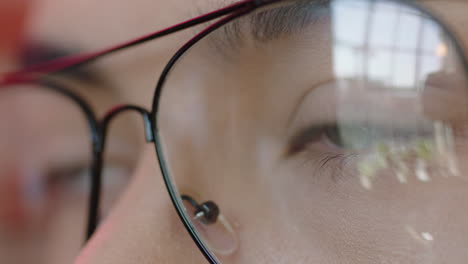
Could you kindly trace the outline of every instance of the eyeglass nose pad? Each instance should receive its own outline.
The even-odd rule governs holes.
[[[212,252],[220,256],[228,256],[234,253],[238,248],[238,239],[237,234],[230,222],[221,212],[217,204],[212,201],[209,201],[199,205],[192,199],[188,196],[184,196],[183,199],[190,203],[195,209],[191,219],[201,237],[202,237],[204,242]]]
[[[237,250],[238,246],[238,240],[237,235],[232,226],[225,216],[222,214],[220,214],[216,222],[212,224],[208,225],[204,224],[201,220],[194,219],[194,222],[200,235],[203,237],[205,242],[212,251],[217,254],[223,256],[227,256],[233,254]]]

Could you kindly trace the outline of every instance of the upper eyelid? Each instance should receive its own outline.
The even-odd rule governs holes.
[[[363,115],[366,114],[366,119],[377,121],[384,119],[388,121],[395,119],[396,115],[404,114],[406,119],[399,119],[393,121],[416,120],[424,120],[430,118],[422,111],[418,111],[420,104],[420,100],[425,95],[421,93],[417,93],[409,97],[400,95],[398,90],[380,90],[370,93],[366,90],[356,93],[347,93],[339,96],[339,89],[334,81],[327,81],[315,86],[304,93],[299,99],[289,117],[287,125],[289,131],[289,135],[293,134],[299,129],[303,128],[311,123],[325,124],[335,122],[339,119],[349,121],[353,120],[360,121],[363,119]],[[385,95],[386,100],[380,100]]]
[[[288,142],[288,146],[285,152],[285,156],[293,156],[298,153],[299,153],[305,148],[307,143],[314,139],[315,136],[315,140],[319,140],[322,136],[323,132],[326,128],[332,126],[327,124],[318,124],[316,125],[311,125],[301,130],[291,137],[291,138]]]
[[[399,122],[398,124],[387,119],[373,117],[370,121],[368,116],[359,116],[359,114],[350,120],[341,120],[335,117],[328,116],[320,120],[316,118],[307,120],[307,124],[298,129],[288,137],[287,146],[285,153],[285,156],[292,156],[302,151],[310,140],[319,140],[325,130],[335,126],[340,126],[339,122],[343,122],[342,126],[348,122],[353,123],[352,126],[364,126],[369,124],[369,123],[376,127],[381,127],[384,129],[388,127],[397,131],[402,131],[402,135],[407,134],[411,134],[416,131],[410,128],[409,130],[406,125],[416,126],[418,133],[423,133],[419,136],[426,135],[432,135],[431,125],[430,127],[431,122],[427,120],[418,120],[422,122],[413,122],[417,120],[409,118],[408,122]],[[384,124],[389,123],[389,126]],[[394,127],[398,125],[401,127]],[[392,113],[391,116],[395,116]],[[420,129],[424,128],[424,130]]]
[[[313,123],[320,125],[329,124],[335,122],[336,118],[336,109],[334,101],[336,97],[334,93],[334,81],[329,79],[319,83],[304,91],[298,98],[287,120],[286,127],[286,137],[291,138],[297,136],[298,131],[302,131],[310,128],[310,124]]]

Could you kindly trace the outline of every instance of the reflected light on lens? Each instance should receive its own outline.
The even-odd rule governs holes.
[[[442,57],[443,57],[447,56],[448,50],[447,45],[444,43],[440,43],[437,47],[436,52],[437,56]]]
[[[435,240],[433,235],[431,233],[427,232],[417,232],[414,227],[408,225],[407,227],[406,225],[406,230],[413,239],[427,246],[432,245],[432,244],[434,241]]]

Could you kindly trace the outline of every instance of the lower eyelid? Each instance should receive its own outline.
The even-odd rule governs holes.
[[[359,152],[347,150],[336,146],[332,143],[324,136],[322,136],[320,140],[320,141],[308,144],[305,148],[303,152],[304,152],[303,155],[307,155],[320,160],[321,156],[326,155],[329,157],[337,158],[355,155],[359,154],[357,153]]]

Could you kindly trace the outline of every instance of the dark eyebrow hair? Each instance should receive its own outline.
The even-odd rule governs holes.
[[[261,10],[253,14],[249,20],[251,31],[251,33],[256,40],[265,41],[271,40],[286,35],[293,34],[299,32],[306,27],[319,21],[325,18],[328,18],[330,14],[329,7],[329,0],[324,0],[306,1],[302,0],[289,5],[281,6],[268,10]]]
[[[227,24],[210,36],[211,42],[215,44],[216,48],[220,50],[226,49],[226,47],[235,47],[242,44],[242,42],[247,36],[258,42],[263,43],[294,34],[299,33],[308,26],[330,18],[330,0],[299,0],[297,1],[285,1],[285,3],[265,9],[261,9]]]
[[[78,49],[69,48],[62,45],[35,41],[28,41],[20,48],[19,57],[19,62],[21,67],[27,67],[63,57],[70,56],[80,53]],[[102,84],[105,82],[102,73],[95,67],[88,65],[85,66],[71,67],[56,73],[55,74],[74,80],[85,82],[91,84]]]

